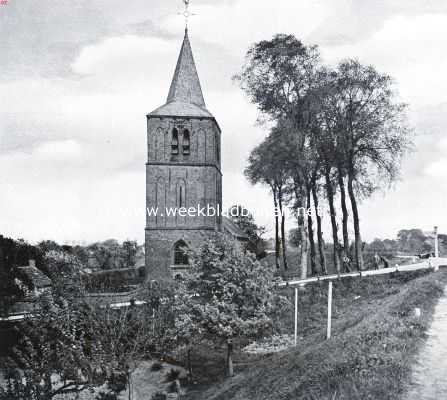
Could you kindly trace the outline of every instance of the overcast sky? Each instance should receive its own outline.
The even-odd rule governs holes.
[[[8,5],[0,5],[0,234],[35,241],[51,238],[62,242],[103,240],[108,238],[144,240],[146,114],[165,102],[183,36],[184,20],[177,13],[183,9],[181,0],[8,0]],[[396,80],[402,100],[410,104],[410,119],[417,133],[417,151],[406,159],[401,179],[392,190],[364,202],[361,207],[361,227],[365,239],[394,237],[399,229],[417,227],[427,230],[436,224],[447,233],[447,100],[447,1],[441,0],[191,0],[191,6],[190,37],[208,109],[214,114],[222,129],[224,205],[241,203],[252,209],[269,208],[272,202],[266,188],[249,186],[242,174],[249,152],[267,134],[264,128],[255,125],[257,112],[230,78],[241,68],[246,49],[255,41],[271,38],[275,33],[292,33],[307,44],[318,44],[326,62],[332,64],[346,57],[354,57],[392,75]],[[261,218],[259,222],[271,227],[271,219]]]

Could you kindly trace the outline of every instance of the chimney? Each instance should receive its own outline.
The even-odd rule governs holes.
[[[36,263],[34,259],[30,259],[29,262],[29,267],[36,267]]]

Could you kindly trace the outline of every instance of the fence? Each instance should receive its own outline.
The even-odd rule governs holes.
[[[317,282],[329,281],[328,288],[328,301],[327,324],[327,339],[330,339],[331,335],[332,305],[332,295],[333,281],[336,280],[351,277],[363,277],[395,273],[404,272],[409,272],[427,269],[433,269],[435,272],[441,266],[447,266],[447,258],[432,257],[423,262],[404,266],[398,266],[374,270],[360,271],[349,273],[327,275],[302,279],[293,280],[282,282],[277,285],[280,287],[294,287],[295,292],[294,311],[294,344],[297,345],[298,327],[298,287]],[[438,256],[438,247],[436,244],[435,249],[435,255]]]

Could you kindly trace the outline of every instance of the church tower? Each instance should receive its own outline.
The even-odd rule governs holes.
[[[200,213],[197,207],[222,209],[222,179],[220,153],[221,132],[216,120],[206,107],[188,36],[187,28],[182,45],[166,103],[147,115],[147,139],[146,190],[146,219],[145,238],[146,266],[149,279],[155,279],[181,276],[188,266],[189,261],[184,249],[198,247],[206,238],[223,229],[221,216]],[[184,211],[191,208],[196,210],[186,215]]]

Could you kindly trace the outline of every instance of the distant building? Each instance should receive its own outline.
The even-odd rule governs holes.
[[[226,233],[234,239],[243,242],[247,242],[249,239],[248,235],[237,225],[229,218],[227,217],[223,217],[222,222],[224,232]]]
[[[28,266],[17,267],[17,276],[15,279],[16,284],[20,287],[25,289],[28,298],[36,298],[42,295],[51,291],[52,284],[51,279],[38,269],[35,264],[35,260],[30,260]]]
[[[18,288],[20,288],[24,295],[23,299],[13,304],[8,311],[9,319],[11,320],[20,319],[27,314],[32,314],[32,312],[39,308],[39,299],[43,298],[51,302],[52,300],[52,280],[36,267],[34,260],[30,260],[28,266],[20,266],[16,268],[17,273],[14,281]]]

